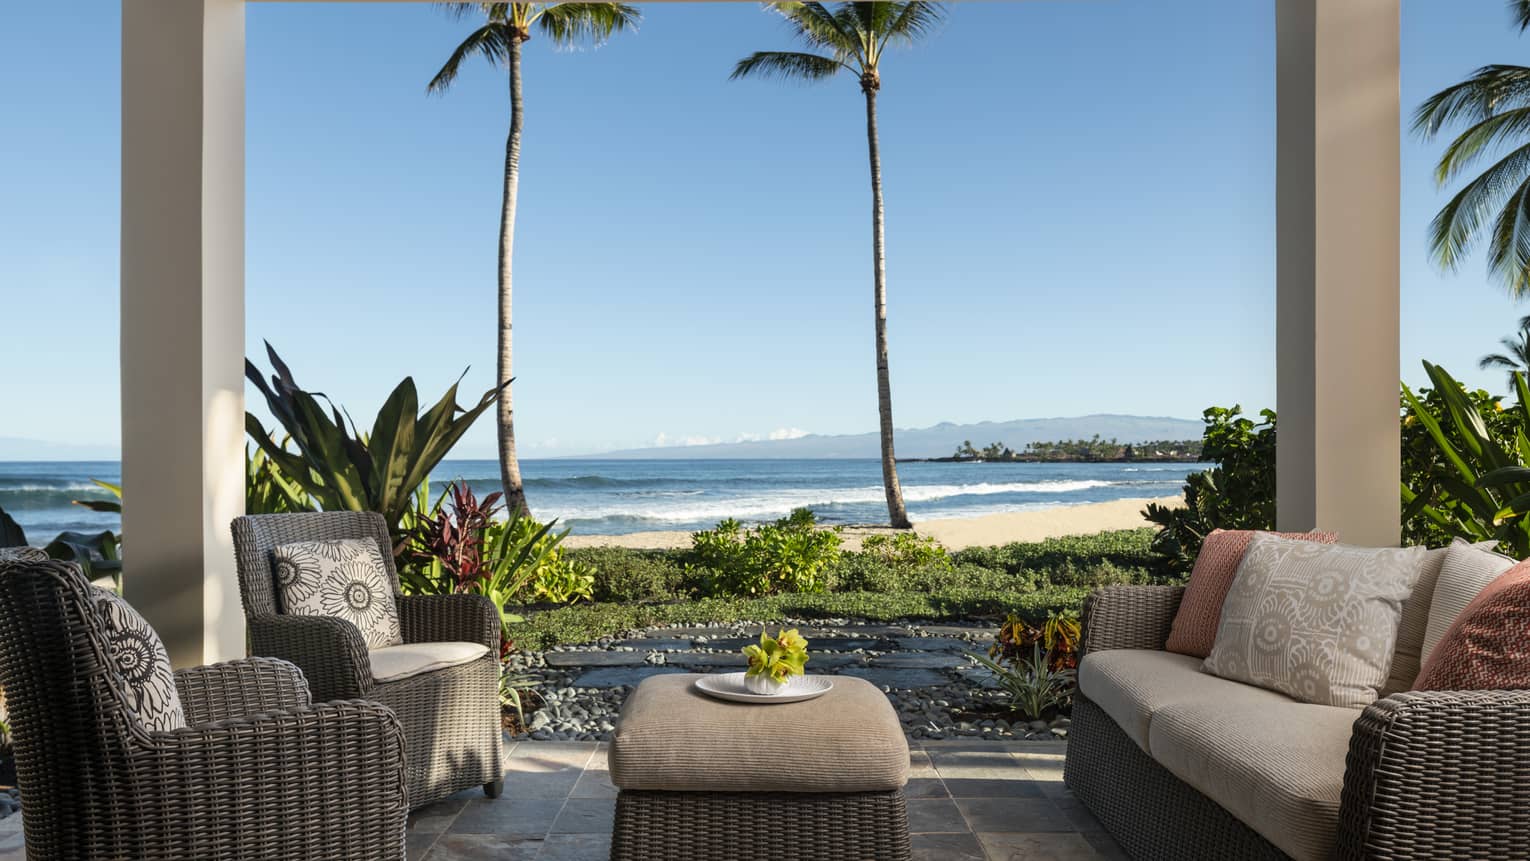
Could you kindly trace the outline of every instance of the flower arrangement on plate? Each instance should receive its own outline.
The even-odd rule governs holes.
[[[742,650],[748,661],[748,668],[745,675],[745,686],[752,694],[773,695],[784,693],[793,677],[803,675],[808,658],[808,641],[802,637],[797,629],[778,630],[777,636],[772,638],[763,630],[758,644],[747,645]]]

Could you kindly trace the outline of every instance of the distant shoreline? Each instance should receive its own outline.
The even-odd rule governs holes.
[[[1147,464],[1176,463],[1214,463],[1197,457],[1177,457],[1173,456],[1100,458],[1043,457],[1022,455],[1009,458],[973,458],[952,456],[929,458],[896,458],[898,463],[970,463],[993,464],[1027,463],[1034,464],[1064,464],[1142,463]]]
[[[1151,502],[1170,507],[1184,507],[1183,497],[1168,497],[1119,499],[1103,502],[1059,505],[1039,509],[983,515],[967,518],[949,518],[915,522],[915,534],[933,537],[950,551],[975,546],[994,546],[1019,541],[1038,541],[1050,538],[1147,527],[1152,525],[1142,517],[1141,511]],[[691,547],[691,532],[671,530],[639,532],[617,535],[571,534],[562,544],[570,548],[609,547],[663,550],[682,549]],[[896,533],[902,531],[883,526],[854,525],[839,527],[847,550],[859,549],[862,540],[869,535]]]

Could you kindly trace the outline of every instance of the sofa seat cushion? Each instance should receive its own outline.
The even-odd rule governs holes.
[[[488,647],[481,643],[455,642],[429,642],[397,645],[368,650],[373,680],[379,683],[396,681],[429,672],[469,663],[489,653]]]
[[[1149,752],[1153,759],[1298,861],[1331,858],[1335,847],[1346,759],[1358,709],[1302,703],[1260,689],[1237,685],[1242,690],[1181,700],[1156,710],[1149,731]]]
[[[1213,676],[1201,670],[1202,660],[1196,657],[1159,650],[1110,650],[1086,654],[1078,669],[1078,685],[1081,692],[1109,715],[1125,733],[1145,751],[1149,751],[1149,729],[1154,714],[1166,706],[1183,701],[1194,701],[1232,695],[1276,703],[1290,701],[1281,694]]]
[[[911,762],[903,728],[885,693],[867,681],[849,676],[833,676],[833,687],[819,698],[800,702],[764,705],[716,700],[694,689],[698,674],[669,674],[645,678],[624,702],[609,752],[611,780],[621,790],[711,792],[883,793],[904,787]],[[793,828],[791,822],[766,822],[761,827]]]

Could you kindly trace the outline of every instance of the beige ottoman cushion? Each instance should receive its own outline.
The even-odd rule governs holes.
[[[899,790],[907,782],[910,757],[901,725],[885,694],[864,679],[836,675],[832,690],[817,699],[795,703],[760,705],[720,701],[694,690],[697,674],[673,674],[646,678],[625,701],[609,751],[611,779],[621,790],[850,793]]]

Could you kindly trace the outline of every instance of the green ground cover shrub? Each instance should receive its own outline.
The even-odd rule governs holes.
[[[591,568],[594,576],[593,599],[598,602],[632,603],[670,601],[687,592],[686,573],[677,554],[671,551],[630,549],[617,547],[591,547],[567,550],[568,558]]]
[[[1059,537],[1036,542],[1016,542],[1000,546],[966,548],[951,554],[957,565],[974,566],[1019,577],[1030,577],[1036,587],[1047,585],[1089,587],[1119,583],[1150,582],[1158,565],[1152,549],[1155,529],[1144,528],[1104,532],[1093,535]]]
[[[814,593],[824,591],[828,585],[828,574],[841,558],[841,541],[838,530],[819,529],[810,509],[797,509],[785,518],[746,531],[737,520],[725,519],[713,529],[692,534],[693,547],[685,559],[700,572],[705,594],[711,596],[762,596],[780,593]]]

